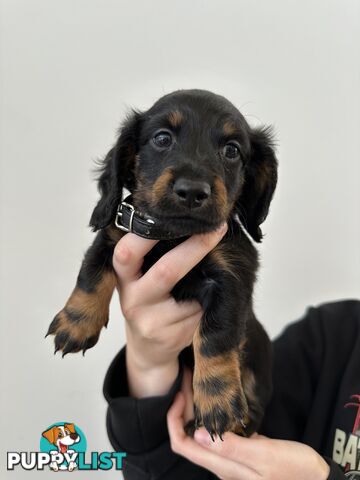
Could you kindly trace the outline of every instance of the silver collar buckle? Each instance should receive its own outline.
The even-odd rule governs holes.
[[[133,218],[135,213],[135,209],[133,205],[130,204],[123,201],[118,206],[115,219],[115,223],[116,227],[123,231],[128,232],[132,232],[133,222]],[[127,208],[130,212],[129,224],[127,228],[125,226],[121,224],[121,219],[123,215],[123,208]]]

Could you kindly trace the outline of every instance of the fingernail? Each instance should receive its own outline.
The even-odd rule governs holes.
[[[200,429],[195,431],[194,436],[195,441],[205,447],[209,447],[210,446],[212,441],[210,436],[208,432],[204,429]]]

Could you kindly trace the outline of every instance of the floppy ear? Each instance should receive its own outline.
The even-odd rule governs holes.
[[[90,221],[90,225],[94,231],[104,228],[109,225],[115,217],[117,207],[122,199],[122,191],[124,187],[132,189],[135,181],[133,172],[137,150],[137,142],[140,119],[140,112],[132,111],[123,124],[119,132],[119,137],[114,147],[108,153],[102,163],[98,180],[98,187],[101,197],[92,214]]]
[[[43,432],[42,435],[45,438],[52,444],[54,444],[55,438],[55,431],[56,427],[53,427],[49,429],[48,430]]]
[[[261,242],[262,234],[260,226],[266,219],[277,181],[277,160],[275,156],[274,147],[271,128],[259,128],[250,130],[250,155],[245,165],[245,178],[241,193],[236,203],[236,210],[246,229],[255,241]]]
[[[69,424],[65,423],[64,426],[66,428],[72,433],[76,433],[75,426],[73,423]]]

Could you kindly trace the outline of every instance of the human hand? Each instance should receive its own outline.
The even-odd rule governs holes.
[[[157,242],[153,240],[147,240],[130,233],[124,236],[115,247],[113,264],[119,280],[118,286],[122,311],[126,320],[126,335],[127,339],[126,358],[130,394],[137,397],[160,395],[166,394],[178,374],[178,355],[192,340],[194,332],[202,316],[201,306],[195,301],[177,303],[170,294],[177,282],[181,279],[217,245],[227,230],[226,225],[216,231],[202,235],[194,235],[167,253],[142,276],[141,269],[144,257],[154,246]]]
[[[194,439],[186,435],[184,427],[188,420],[192,405],[192,400],[189,396],[189,382],[191,382],[191,376],[187,375],[184,379],[183,385],[167,415],[168,427],[172,450],[180,455],[212,472],[221,479],[226,480],[289,480],[327,480],[330,470],[328,465],[318,453],[307,445],[292,441],[274,440],[261,435],[254,434],[251,438],[243,438],[227,431],[223,437],[223,442],[218,436],[213,443],[209,434],[205,429],[201,428],[195,432]]]

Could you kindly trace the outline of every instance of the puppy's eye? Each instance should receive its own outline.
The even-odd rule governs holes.
[[[154,144],[159,148],[168,148],[171,146],[172,142],[172,137],[170,133],[165,131],[161,131],[154,136],[153,139]]]
[[[58,438],[62,438],[63,436],[62,432],[59,432],[58,434]]]
[[[226,158],[231,159],[235,159],[240,157],[240,149],[236,144],[232,143],[228,143],[224,146],[223,150],[223,154]]]
[[[69,430],[65,430],[65,433],[66,435],[70,435],[70,431]]]

